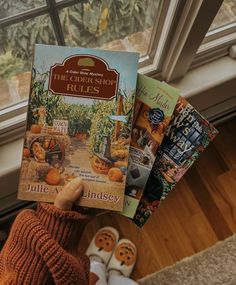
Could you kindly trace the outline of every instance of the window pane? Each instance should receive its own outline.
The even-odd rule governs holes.
[[[156,19],[157,12],[160,5],[161,0],[146,0],[142,1],[138,0],[120,1],[104,1],[88,1],[65,8],[60,11],[60,17],[67,45],[73,46],[94,47],[99,47],[107,49],[116,50],[137,51],[144,56],[147,52],[153,26]]]
[[[41,43],[56,44],[55,38],[49,15],[43,15],[29,20],[12,25],[0,30],[0,95],[0,109],[7,106],[18,102],[28,97],[29,82],[34,43]]]
[[[234,0],[224,0],[224,1],[213,22],[211,26],[210,27],[209,31],[212,31],[219,28],[223,27],[232,23],[236,22],[236,1]]]
[[[229,48],[235,41],[236,17],[236,0],[224,0],[210,27],[206,34],[204,39],[197,52],[198,57],[196,61],[198,66],[200,63],[204,63],[212,59],[215,59],[228,54]]]
[[[0,8],[1,6],[0,13],[0,19],[6,17],[14,15],[27,10],[41,6],[45,5],[45,0],[35,0],[31,1],[25,0],[0,0]]]

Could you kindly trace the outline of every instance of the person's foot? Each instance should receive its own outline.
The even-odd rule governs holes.
[[[91,260],[101,262],[107,265],[107,264],[111,257],[116,245],[119,238],[119,234],[117,230],[115,228],[111,227],[103,227],[95,234],[86,252],[86,254],[90,259]]]
[[[121,239],[117,244],[112,255],[110,260],[107,266],[108,273],[111,275],[111,274],[115,274],[117,275],[121,274],[127,277],[129,277],[131,274],[135,265],[137,257],[137,251],[136,247],[134,243],[127,239]]]

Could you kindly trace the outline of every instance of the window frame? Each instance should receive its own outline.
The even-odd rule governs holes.
[[[140,58],[139,65],[139,72],[145,74],[149,74],[153,72],[160,73],[163,55],[164,46],[166,46],[168,41],[167,40],[168,36],[165,34],[172,34],[171,30],[173,29],[174,23],[174,18],[177,18],[176,15],[179,11],[181,6],[180,5],[181,1],[177,0],[160,0],[161,4],[158,10],[151,37],[148,48],[147,53],[143,58]]]
[[[236,44],[236,22],[235,22],[219,28],[215,30],[208,32],[202,43],[199,48],[191,65],[190,68],[191,69],[211,61],[219,58],[225,56],[229,55],[229,51],[232,46]]]
[[[224,0],[207,1],[209,0],[163,0],[158,11],[146,57],[140,57],[140,65],[139,72],[165,81],[170,82],[185,75],[187,71],[193,68],[211,60],[227,54],[229,45],[235,43],[236,34],[226,34],[223,40],[217,47],[213,47],[204,52],[198,54],[197,51],[201,44],[210,45],[213,41],[213,34],[208,34],[209,38],[204,39],[211,24],[216,14],[220,8]],[[28,10],[6,18],[0,19],[0,28],[4,27],[42,15],[49,14],[54,32],[58,45],[65,45],[65,42],[59,16],[60,9],[76,4],[79,0],[62,0],[57,2],[54,0],[46,0],[45,5]],[[24,133],[25,116],[27,108],[28,100],[24,101],[8,107],[0,111],[0,145],[16,138],[22,137]],[[221,42],[216,37],[216,41]]]
[[[25,131],[26,113],[27,113],[28,100],[24,100],[20,102],[7,107],[1,110],[0,111],[0,146],[5,144],[13,140],[23,137],[23,135]]]
[[[63,35],[61,23],[60,22],[58,10],[59,10],[65,7],[78,3],[78,1],[74,0],[62,0],[58,2],[54,0],[45,0],[45,5],[44,5],[31,9],[0,19],[0,29],[23,21],[35,18],[35,17],[47,14],[49,15],[51,19],[52,25],[58,45],[65,45],[64,35]]]
[[[162,77],[168,82],[170,82],[176,79],[184,76],[191,67],[193,63],[198,49],[203,41],[208,30],[223,2],[223,0],[208,1],[204,0],[195,1],[193,0],[188,0],[183,8],[183,12],[179,21],[176,34],[173,37],[170,49],[167,55],[166,62],[163,69]]]
[[[60,10],[78,3],[78,0],[62,0],[57,2],[54,0],[45,0],[45,5],[28,10],[20,12],[15,15],[13,15],[0,19],[0,29],[27,20],[46,14],[50,16],[55,37],[58,45],[65,45],[65,41],[59,15]],[[0,145],[23,136],[25,130],[24,126],[25,124],[28,99],[23,101],[19,102],[0,110]],[[180,2],[183,0],[160,0],[160,7],[157,14],[155,24],[153,30],[151,39],[146,56],[140,58],[140,67],[145,74],[150,70],[156,72],[158,64],[156,59],[157,53],[158,55],[157,48],[160,40],[162,27],[166,22],[166,16],[171,2]],[[79,1],[83,3],[83,0]]]

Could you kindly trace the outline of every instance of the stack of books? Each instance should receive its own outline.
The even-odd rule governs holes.
[[[205,119],[181,96],[178,90],[165,83],[137,73],[139,55],[135,53],[106,51],[102,50],[41,45],[36,45],[34,58],[25,137],[18,195],[18,199],[49,202],[53,202],[56,196],[67,183],[79,175],[83,180],[83,195],[79,202],[81,206],[117,211],[134,221],[141,228],[159,205],[217,134],[217,130]]]

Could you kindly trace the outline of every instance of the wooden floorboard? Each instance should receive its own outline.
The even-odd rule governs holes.
[[[143,228],[139,229],[129,220],[117,214],[110,213],[96,218],[90,222],[84,233],[82,238],[81,249],[86,248],[95,232],[101,227],[107,225],[111,225],[117,228],[120,232],[121,237],[125,237],[134,241],[138,249],[138,259],[132,278],[137,279],[168,266],[185,257],[190,256],[214,244],[219,240],[222,240],[236,232],[236,118],[230,121],[218,126],[220,132],[215,140],[201,156],[200,158],[164,201],[161,206]]]

